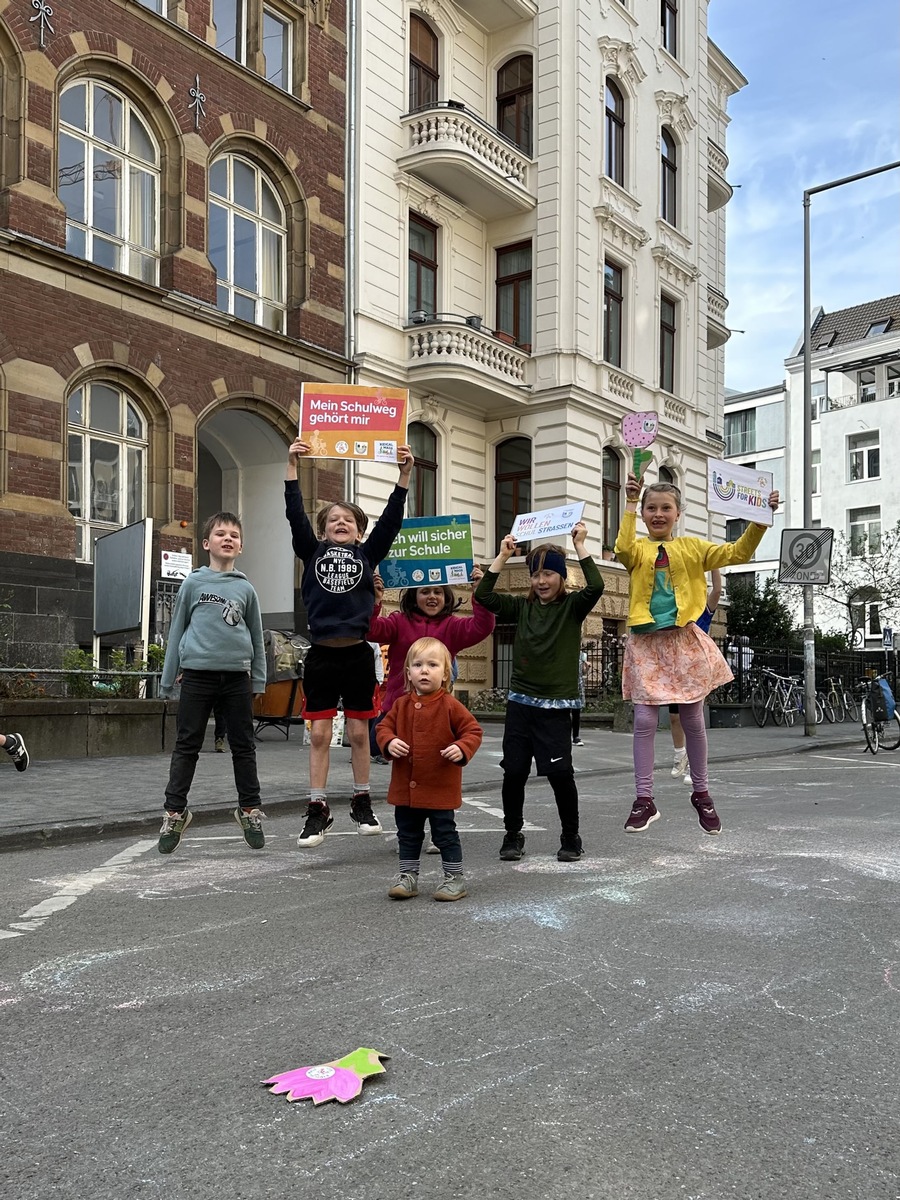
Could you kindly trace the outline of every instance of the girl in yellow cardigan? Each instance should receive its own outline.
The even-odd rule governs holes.
[[[394,761],[387,801],[395,807],[399,849],[399,875],[387,894],[397,901],[417,896],[419,865],[426,820],[430,821],[432,839],[441,855],[444,878],[434,894],[435,901],[456,901],[467,895],[463,867],[462,850],[453,812],[462,805],[462,769],[482,743],[483,731],[471,713],[447,691],[451,674],[451,659],[447,647],[435,638],[423,637],[414,642],[407,653],[404,671],[407,691],[394,704],[376,728],[376,739],[381,750]]]
[[[636,799],[624,827],[627,832],[643,831],[660,816],[653,798],[654,742],[660,704],[678,704],[689,758],[693,788],[691,799],[704,832],[716,836],[723,828],[708,790],[708,751],[703,711],[706,695],[734,677],[716,645],[696,624],[706,607],[706,572],[727,565],[749,562],[767,527],[752,523],[735,543],[716,544],[697,537],[672,535],[682,509],[681,492],[673,483],[655,483],[644,488],[640,514],[650,537],[635,538],[637,508],[642,481],[629,472],[626,484],[626,507],[615,546],[616,558],[629,570],[629,632],[622,673],[623,698],[634,702],[634,755]],[[774,512],[780,502],[779,493],[773,490],[767,502]]]

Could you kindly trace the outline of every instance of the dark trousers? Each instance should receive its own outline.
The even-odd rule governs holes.
[[[571,725],[573,742],[580,737],[581,717],[581,709],[573,709],[572,712]]]
[[[426,819],[430,820],[432,840],[440,852],[442,861],[449,863],[462,863],[462,848],[455,822],[455,810],[436,810],[397,805],[394,810],[397,828],[400,861],[415,861],[420,858]]]
[[[178,711],[176,744],[172,755],[169,780],[166,792],[165,807],[167,811],[182,812],[187,806],[187,799],[213,706],[219,704],[224,717],[232,758],[235,783],[241,808],[248,810],[259,806],[260,796],[253,728],[251,679],[247,673],[184,670]]]
[[[566,771],[549,774],[547,778],[555,797],[563,837],[574,838],[579,832],[578,794],[573,772],[570,768]],[[501,794],[505,828],[507,832],[516,834],[521,832],[524,822],[523,812],[527,774],[504,771]]]
[[[225,739],[227,729],[225,715],[221,700],[216,699],[213,706],[214,726],[214,741]]]

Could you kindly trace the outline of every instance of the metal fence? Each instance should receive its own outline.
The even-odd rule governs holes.
[[[0,699],[34,700],[47,699],[111,699],[154,698],[159,695],[160,671],[54,669],[17,667],[0,667]]]

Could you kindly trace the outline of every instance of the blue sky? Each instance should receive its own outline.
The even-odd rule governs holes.
[[[727,208],[727,322],[735,331],[726,347],[725,386],[745,390],[776,384],[784,377],[783,363],[802,332],[802,190],[900,159],[900,17],[896,0],[869,0],[860,5],[818,0],[709,0],[709,35],[750,82],[730,101],[727,143],[730,183],[740,184]],[[812,300],[830,311],[900,292],[900,169],[811,198]]]

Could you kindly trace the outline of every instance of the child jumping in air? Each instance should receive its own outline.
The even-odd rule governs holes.
[[[587,528],[581,521],[572,529],[572,539],[586,583],[580,591],[566,591],[567,566],[564,548],[546,544],[533,549],[525,559],[532,583],[526,598],[494,592],[500,572],[517,549],[511,533],[504,538],[498,554],[476,589],[475,600],[495,613],[499,622],[516,625],[512,668],[502,748],[502,798],[505,834],[499,853],[502,860],[517,861],[524,855],[523,815],[525,787],[534,758],[538,774],[546,776],[554,794],[562,826],[558,862],[578,861],[584,851],[579,833],[578,795],[572,764],[571,710],[579,706],[579,664],[582,624],[602,595],[604,584],[599,570],[585,547]]]
[[[461,845],[453,814],[462,804],[462,769],[481,745],[483,731],[469,711],[446,690],[450,682],[451,658],[446,646],[435,638],[425,637],[414,642],[407,654],[403,671],[407,689],[381,721],[375,733],[380,747],[394,762],[387,802],[394,804],[399,844],[399,875],[387,894],[393,899],[407,899],[418,895],[418,877],[426,817],[430,822],[432,838],[441,855],[444,878],[434,894],[435,901],[454,901],[467,896]]]
[[[693,783],[691,799],[704,833],[718,835],[722,825],[708,790],[707,743],[703,712],[704,700],[709,693],[734,677],[714,642],[697,625],[706,604],[706,571],[749,561],[768,527],[751,523],[736,543],[717,544],[693,536],[673,537],[673,529],[682,512],[681,491],[671,483],[655,483],[644,488],[640,514],[649,532],[649,538],[635,538],[637,508],[642,482],[629,472],[626,484],[626,505],[615,547],[616,558],[629,570],[629,636],[626,644],[622,678],[623,697],[634,703],[634,755],[636,799],[624,827],[627,832],[643,831],[660,816],[653,798],[653,756],[659,704],[678,703]],[[779,493],[773,490],[767,503],[774,511],[779,505]]]
[[[259,601],[254,588],[234,564],[242,549],[242,527],[239,518],[230,512],[217,512],[205,522],[201,543],[209,555],[209,566],[193,570],[181,584],[173,611],[160,686],[162,696],[169,696],[178,676],[181,680],[176,742],[173,752],[158,845],[159,853],[172,854],[193,817],[186,805],[211,712],[218,705],[225,722],[239,802],[234,814],[251,849],[262,849],[265,844],[253,728],[252,696],[266,691],[266,665]]]
[[[297,477],[299,459],[312,449],[298,438],[290,446],[285,477],[285,506],[295,554],[304,564],[301,590],[307,613],[311,645],[304,662],[304,715],[311,723],[311,742],[309,755],[310,797],[298,846],[305,849],[320,845],[334,822],[326,799],[333,720],[342,699],[345,718],[345,733],[350,743],[353,780],[350,816],[361,834],[378,835],[383,830],[372,810],[369,787],[370,767],[368,720],[378,714],[373,704],[376,685],[374,655],[367,636],[375,602],[374,569],[387,554],[401,526],[414,459],[409,446],[398,446],[399,478],[383,512],[365,543],[360,544],[369,520],[357,505],[344,501],[331,504],[318,513],[315,533],[304,508]]]

